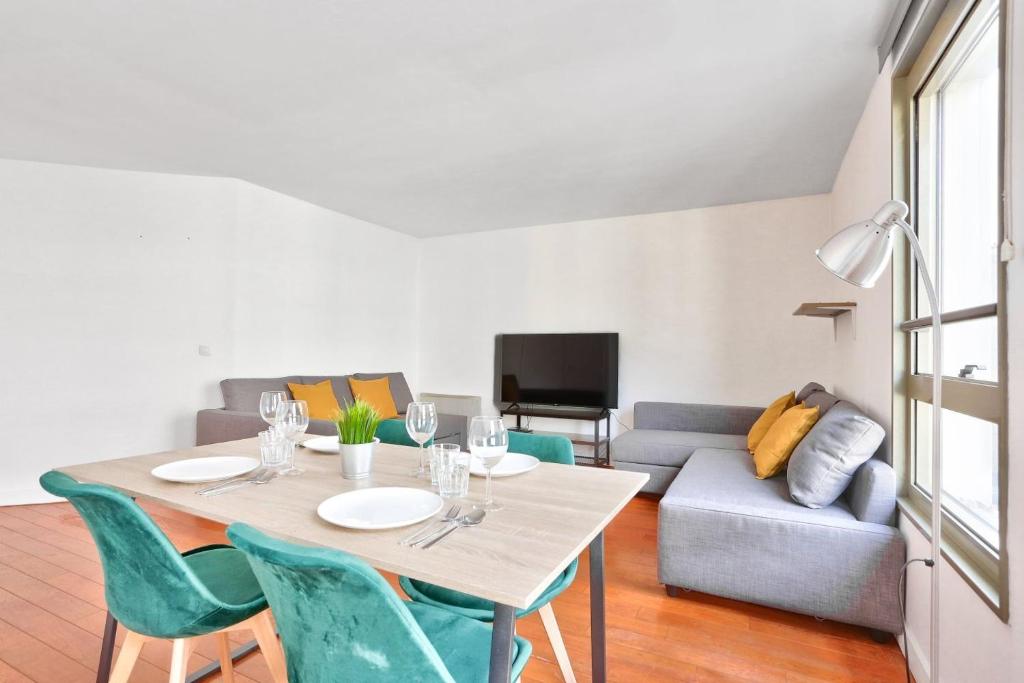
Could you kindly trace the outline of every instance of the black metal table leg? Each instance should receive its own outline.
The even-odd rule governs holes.
[[[96,679],[97,683],[108,683],[110,674],[117,626],[117,621],[109,611],[107,611],[100,656]]]
[[[221,672],[221,666],[219,660],[217,660],[187,675],[186,683],[195,683],[213,674]],[[236,662],[241,658],[258,649],[258,643],[254,639],[241,645],[231,652],[232,661]]]
[[[606,663],[605,597],[604,592],[604,547],[603,531],[594,538],[589,547],[590,579],[591,638],[592,660],[592,673],[594,683],[605,683],[607,678]]]
[[[511,679],[511,672],[513,641],[515,632],[515,608],[506,605],[495,604],[495,608],[491,644],[489,683],[509,683]]]

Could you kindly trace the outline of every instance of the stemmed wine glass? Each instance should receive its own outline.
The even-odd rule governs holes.
[[[492,470],[503,458],[507,452],[509,439],[502,417],[496,416],[478,416],[473,418],[470,425],[468,442],[470,451],[474,458],[478,458],[486,471],[485,495],[481,503],[474,505],[476,509],[491,511],[500,510],[502,505],[494,502],[491,489],[492,475]]]
[[[285,391],[265,391],[261,394],[259,406],[259,411],[262,418],[266,423],[272,427],[278,423],[277,413],[279,405],[289,399]]]
[[[309,423],[309,414],[307,402],[303,400],[286,400],[281,403],[276,414],[277,425],[283,432],[288,441],[288,458],[286,466],[280,473],[284,475],[296,475],[301,474],[303,470],[294,466],[294,448],[299,436],[307,431]]]
[[[435,434],[438,424],[437,414],[435,404],[427,402],[413,402],[408,404],[406,415],[406,427],[409,437],[420,446],[419,467],[411,473],[414,477],[430,478],[429,466],[425,461],[425,445]]]

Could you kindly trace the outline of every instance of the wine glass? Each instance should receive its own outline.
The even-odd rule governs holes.
[[[301,474],[303,470],[294,466],[294,450],[298,437],[307,431],[309,423],[309,414],[307,402],[303,400],[285,400],[279,406],[276,414],[277,425],[283,432],[289,443],[289,452],[287,464],[280,474],[287,475],[296,475]]]
[[[406,415],[406,427],[409,437],[420,446],[419,467],[410,474],[416,477],[430,477],[429,467],[425,461],[425,443],[433,437],[437,429],[438,423],[436,408],[435,404],[427,402],[413,402],[408,404]]]
[[[473,418],[470,425],[468,442],[471,454],[480,461],[486,471],[486,479],[484,500],[473,507],[487,511],[501,510],[502,506],[494,502],[491,489],[492,470],[503,458],[507,452],[509,440],[507,431],[502,417],[497,416],[478,416]]]
[[[279,405],[289,399],[285,391],[265,391],[261,394],[259,406],[259,411],[262,418],[268,425],[273,426],[277,425],[277,413]]]

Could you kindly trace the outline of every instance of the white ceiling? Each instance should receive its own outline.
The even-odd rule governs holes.
[[[875,50],[897,0],[176,0],[172,2],[3,0],[0,4],[0,157],[126,169],[237,177],[376,223],[421,236],[673,210],[829,191],[876,74]]]

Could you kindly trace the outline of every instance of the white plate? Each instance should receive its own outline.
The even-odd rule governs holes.
[[[329,453],[336,454],[340,452],[339,445],[339,439],[335,436],[323,436],[306,440],[301,444],[306,448],[321,453]]]
[[[184,483],[201,483],[241,476],[253,471],[261,464],[257,458],[239,456],[214,456],[181,460],[161,465],[150,471],[153,476],[168,481]]]
[[[439,496],[427,490],[402,487],[379,487],[351,491],[331,497],[320,504],[316,513],[325,521],[340,526],[354,529],[375,530],[390,529],[414,524],[437,514],[443,506],[443,501]]]
[[[497,478],[513,476],[528,472],[538,467],[540,462],[536,457],[524,454],[508,452],[492,470],[492,477]],[[470,467],[470,473],[475,476],[486,477],[486,471],[479,459],[472,457]]]

